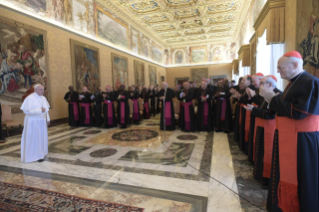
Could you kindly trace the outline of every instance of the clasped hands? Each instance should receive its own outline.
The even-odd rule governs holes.
[[[265,88],[261,86],[259,90],[259,95],[263,97],[266,102],[269,103],[273,97],[279,94],[278,92],[277,94],[270,88]]]

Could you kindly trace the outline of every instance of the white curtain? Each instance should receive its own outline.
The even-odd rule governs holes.
[[[267,75],[272,75],[276,76],[277,80],[277,87],[279,90],[283,90],[283,81],[281,78],[279,73],[277,73],[277,62],[280,57],[284,54],[284,44],[277,44],[267,45],[266,34],[266,29],[264,33],[260,38],[259,36],[257,45],[256,54],[256,73],[262,73],[266,76]]]
[[[270,74],[270,64],[271,46],[269,45],[267,45],[266,34],[267,34],[266,31],[268,30],[265,30],[264,34],[260,37],[258,39],[256,53],[256,73],[263,73],[265,76]]]
[[[284,88],[283,81],[281,78],[279,73],[277,73],[277,63],[280,58],[284,53],[284,44],[272,44],[271,47],[270,68],[270,74],[276,76],[277,80],[277,88],[282,91],[283,91]]]

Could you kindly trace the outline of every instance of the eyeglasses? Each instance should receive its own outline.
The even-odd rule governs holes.
[[[289,63],[289,64],[282,66],[277,66],[277,70],[281,70],[287,66],[293,63]]]
[[[262,85],[270,83],[271,82],[260,82],[260,85]]]

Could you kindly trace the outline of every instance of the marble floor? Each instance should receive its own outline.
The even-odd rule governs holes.
[[[74,128],[64,124],[49,128],[49,153],[44,162],[20,163],[20,135],[7,138],[7,142],[0,145],[0,182],[47,190],[89,199],[105,201],[120,204],[143,208],[145,212],[176,212],[251,211],[265,211],[267,191],[261,189],[260,184],[252,178],[252,165],[247,161],[247,157],[239,151],[232,139],[232,134],[211,132],[189,133],[178,130],[164,134],[159,128],[159,119],[157,117],[147,120],[143,120],[140,125],[134,125],[126,129],[108,129],[89,127]]]

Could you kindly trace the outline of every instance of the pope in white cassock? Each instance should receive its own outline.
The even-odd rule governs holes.
[[[24,163],[37,161],[42,162],[44,158],[48,153],[48,132],[47,128],[50,123],[49,110],[50,106],[47,100],[43,95],[44,91],[44,86],[37,84],[34,88],[34,93],[28,96],[24,101],[20,109],[25,113],[24,128],[21,140],[21,162],[25,162]]]

